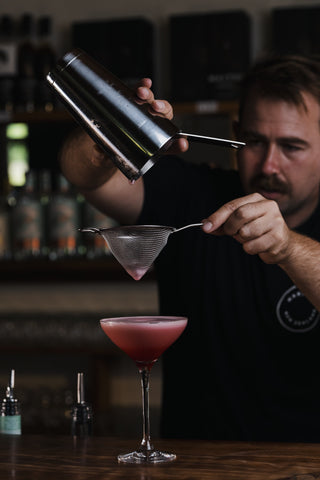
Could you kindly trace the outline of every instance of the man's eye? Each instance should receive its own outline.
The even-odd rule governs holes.
[[[293,144],[291,144],[285,143],[287,144],[283,144],[282,147],[285,150],[289,152],[293,152],[301,150],[301,146]]]

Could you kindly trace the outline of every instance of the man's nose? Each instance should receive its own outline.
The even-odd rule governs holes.
[[[276,145],[269,145],[265,152],[264,157],[262,160],[262,172],[267,175],[278,173],[280,169],[280,160],[279,156],[280,154],[278,150]]]

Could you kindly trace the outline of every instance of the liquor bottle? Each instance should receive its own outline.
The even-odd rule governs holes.
[[[10,190],[7,173],[2,172],[2,177],[0,180],[1,189],[0,190],[0,260],[6,260],[11,258],[11,247],[10,224],[10,211],[9,207],[8,198]]]
[[[14,397],[15,377],[15,370],[12,368],[11,372],[8,386],[7,387],[5,397],[2,401],[1,407],[0,426],[0,433],[2,434],[21,435],[21,414],[20,403],[17,398]]]
[[[15,198],[15,203],[12,208],[11,219],[12,217],[12,233],[13,255],[16,260],[20,260],[32,257],[37,257],[41,256],[41,251],[43,243],[43,218],[41,204],[36,189],[36,174],[33,170],[29,170],[26,175],[26,181],[24,186],[18,192]]]
[[[56,54],[53,48],[51,39],[52,31],[52,19],[48,16],[43,16],[38,19],[37,26],[37,33],[39,45],[36,52],[35,61],[35,71],[37,84],[36,85],[36,99],[37,107],[46,111],[49,112],[53,110],[55,101],[55,97],[46,80],[46,76],[56,63]]]
[[[10,240],[10,228],[9,215],[8,204],[5,196],[0,195],[0,260],[5,260],[10,259],[11,255]]]
[[[116,226],[117,222],[110,217],[104,214],[89,203],[90,202],[85,201],[83,203],[83,224],[84,226],[100,228],[110,228]],[[86,254],[87,258],[92,259],[101,257],[106,255],[110,255],[110,250],[108,245],[105,240],[101,235],[87,233],[85,236]]]
[[[24,14],[21,18],[19,25],[19,36],[20,36],[18,48],[18,77],[16,82],[15,95],[15,106],[18,111],[23,111],[32,112],[35,107],[35,60],[36,50],[34,44],[34,20],[32,14]]]
[[[77,400],[75,404],[72,409],[72,415],[71,432],[72,436],[83,437],[92,435],[92,422],[93,418],[92,409],[91,405],[85,401],[84,394],[83,372],[77,374]]]
[[[59,172],[56,176],[56,182],[55,189],[52,194],[48,206],[49,236],[49,248],[50,246],[49,258],[53,260],[60,258],[77,255],[77,246],[79,222],[79,213],[77,199],[67,179]]]
[[[8,15],[3,15],[0,19],[0,111],[10,112],[11,113],[13,109],[14,97],[14,84],[17,73],[17,48],[16,43],[14,40],[14,23],[12,17]]]
[[[42,235],[42,249],[41,249],[43,257],[48,257],[50,248],[49,247],[49,227],[50,227],[48,219],[48,207],[51,195],[52,190],[51,179],[51,171],[47,169],[39,170],[39,199],[41,207],[43,220],[42,225],[43,230]]]

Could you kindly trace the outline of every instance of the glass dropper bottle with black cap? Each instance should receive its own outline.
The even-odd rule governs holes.
[[[76,404],[72,407],[72,417],[71,432],[72,436],[77,437],[84,437],[92,435],[92,408],[90,404],[85,401],[84,396],[84,385],[83,374],[81,371],[77,376],[77,400]]]
[[[5,397],[2,401],[1,405],[0,428],[0,433],[3,434],[21,435],[21,414],[20,403],[14,395],[15,379],[15,371],[16,370],[12,369],[10,374],[9,383],[7,387]]]

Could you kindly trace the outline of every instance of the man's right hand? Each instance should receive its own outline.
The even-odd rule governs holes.
[[[149,111],[153,116],[158,116],[172,120],[173,116],[173,107],[168,101],[155,99],[153,93],[151,89],[152,85],[152,80],[149,78],[143,78],[139,83],[136,88],[137,102],[138,104],[149,103]],[[166,152],[168,154],[179,154],[187,151],[189,147],[188,139],[182,138],[177,138]]]

